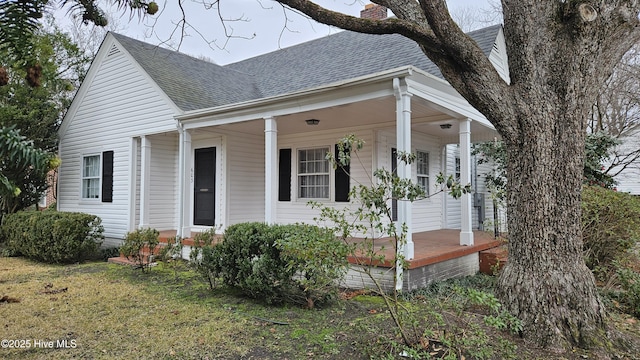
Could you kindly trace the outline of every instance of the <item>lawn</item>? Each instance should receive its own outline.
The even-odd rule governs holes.
[[[204,282],[182,262],[161,263],[147,274],[127,267],[100,262],[62,266],[38,264],[21,258],[0,258],[0,339],[10,340],[11,349],[4,342],[0,352],[1,359],[335,359],[395,359],[404,351],[388,318],[382,301],[377,297],[364,294],[344,293],[342,298],[328,308],[310,310],[287,306],[268,306],[243,297],[224,287],[211,291]],[[604,354],[619,358],[637,359],[640,330],[637,320],[623,314],[612,314],[612,322],[617,326],[616,339],[625,339],[624,346],[617,345],[591,353],[580,351],[560,355],[544,352],[528,345],[516,336],[485,326],[481,320],[486,310],[479,307],[459,307],[460,300],[445,290],[410,294],[405,303],[418,320],[416,327],[425,331],[431,339],[452,340],[448,352],[443,349],[446,341],[430,343],[433,354],[472,358],[514,358],[523,359],[576,358],[600,358]],[[480,276],[465,280],[469,286],[487,286],[492,278]]]

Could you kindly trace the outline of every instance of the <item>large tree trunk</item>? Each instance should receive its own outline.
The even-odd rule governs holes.
[[[505,83],[476,43],[463,33],[450,17],[444,0],[373,0],[391,9],[397,18],[379,21],[359,19],[322,8],[310,0],[277,0],[324,23],[355,31],[376,34],[398,33],[416,41],[452,86],[494,125],[507,145],[508,161],[509,260],[499,279],[499,294],[505,306],[524,322],[524,336],[542,345],[561,346],[568,342],[575,345],[588,346],[604,331],[604,310],[597,293],[593,276],[586,267],[582,255],[581,222],[581,189],[587,116],[599,90],[623,55],[640,37],[640,2],[633,0],[502,0],[504,28],[510,71],[510,84]]]
[[[499,277],[499,296],[509,311],[523,321],[525,338],[547,347],[563,348],[566,343],[583,347],[589,347],[604,334],[605,326],[604,308],[598,296],[593,275],[584,264],[581,228],[581,190],[584,149],[583,119],[576,119],[576,113],[562,113],[567,109],[547,110],[526,113],[528,126],[521,128],[520,136],[507,144],[508,158],[508,197],[509,261]],[[555,119],[556,114],[562,119]]]

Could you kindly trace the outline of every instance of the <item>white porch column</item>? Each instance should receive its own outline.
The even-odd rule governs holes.
[[[408,91],[406,82],[402,79],[394,78],[393,83],[394,91],[396,99],[396,124],[397,150],[399,154],[403,152],[411,153],[411,99],[412,95]],[[406,244],[402,250],[405,260],[410,260],[414,258],[414,244],[412,240],[412,202],[399,200],[398,203],[398,230],[401,230],[402,225],[405,224],[407,228]],[[411,165],[401,161],[397,161],[397,172],[400,179],[412,179],[411,169]]]
[[[140,219],[139,228],[144,228],[149,226],[149,220],[150,176],[151,148],[151,143],[148,137],[143,135],[141,138],[141,163],[140,186]]]
[[[191,175],[191,152],[192,148],[191,143],[191,135],[188,130],[183,129],[180,133],[179,146],[179,198],[178,202],[179,210],[179,217],[178,222],[179,226],[177,234],[183,238],[187,238],[191,237],[191,208],[192,210],[190,192],[192,180]]]
[[[460,184],[464,186],[471,183],[471,119],[463,119],[459,121],[460,164]],[[474,236],[472,230],[472,193],[467,193],[462,195],[461,200],[461,222],[460,245],[470,246],[474,244]]]
[[[277,134],[277,120],[273,117],[266,117],[265,120],[265,200],[265,222],[268,224],[275,224],[277,217],[278,171]]]
[[[128,217],[129,221],[128,226],[128,231],[134,231],[136,228],[136,212],[137,190],[137,163],[138,141],[136,137],[132,137],[130,140],[129,153],[129,200]]]

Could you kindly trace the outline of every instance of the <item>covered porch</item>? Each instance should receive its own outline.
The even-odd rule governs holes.
[[[481,252],[498,247],[505,243],[502,239],[494,237],[491,233],[480,231],[474,231],[474,245],[460,246],[459,241],[459,229],[442,229],[438,230],[420,232],[412,234],[415,252],[413,259],[407,260],[408,264],[402,276],[402,282],[397,288],[404,291],[408,291],[424,287],[434,282],[456,277],[475,275],[479,270],[479,257]],[[378,255],[384,255],[385,263],[377,263],[370,269],[385,289],[389,290],[393,289],[394,246],[392,237],[374,239],[374,252]],[[350,288],[371,288],[375,286],[371,279],[362,273],[362,268],[372,264],[366,257],[359,257],[349,256],[351,267],[341,285]],[[178,232],[177,230],[165,230],[160,232],[160,240],[161,246],[174,242]],[[193,238],[185,238],[181,240],[183,247],[182,257],[188,260],[191,248],[194,244]],[[351,241],[365,241],[361,238],[356,238]],[[113,258],[110,262],[118,262],[118,258]],[[121,259],[121,263],[129,263],[125,259]],[[218,240],[222,241],[221,234]]]

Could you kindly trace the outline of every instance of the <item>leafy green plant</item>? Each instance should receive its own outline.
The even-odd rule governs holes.
[[[620,285],[620,289],[613,292],[613,297],[617,299],[629,314],[631,314],[637,318],[640,318],[640,273],[633,270],[618,263],[616,263],[616,273],[618,281]]]
[[[122,255],[133,261],[142,272],[149,270],[153,259],[156,253],[156,249],[159,243],[159,232],[155,229],[147,228],[145,229],[138,229],[132,232],[128,232],[125,237],[123,245],[119,248]]]
[[[2,232],[6,240],[9,251],[39,261],[50,263],[69,263],[83,261],[95,253],[104,237],[100,218],[94,215],[79,213],[43,211],[22,212],[6,215],[2,227]]]
[[[207,282],[212,291],[216,285],[216,279],[219,275],[220,271],[218,267],[217,255],[214,255],[213,247],[216,243],[216,236],[215,229],[210,229],[203,232],[197,233],[194,237],[194,245],[191,250],[190,255],[190,264]]]
[[[450,359],[470,358],[477,359],[517,359],[516,345],[506,339],[496,342],[491,340],[492,336],[487,328],[519,334],[523,328],[522,322],[507,312],[499,301],[491,291],[495,280],[492,276],[479,275],[433,283],[429,287],[417,290],[402,296],[409,299],[421,300],[429,310],[422,314],[424,327],[422,344],[430,344],[426,352],[435,353],[434,348],[438,349],[437,358]]]
[[[203,233],[195,241],[197,245],[191,255],[196,268],[213,289],[217,277],[221,278],[224,284],[238,289],[247,296],[264,300],[268,303],[292,303],[305,305],[311,307],[330,301],[337,290],[337,281],[344,273],[346,265],[346,252],[342,243],[335,239],[332,231],[308,225],[270,225],[254,222],[233,225],[226,229],[222,242],[215,244],[213,232]]]
[[[407,266],[404,256],[400,251],[406,243],[408,229],[404,223],[398,227],[393,219],[392,201],[402,201],[415,202],[429,197],[446,190],[455,198],[471,191],[470,185],[462,186],[452,176],[446,177],[440,173],[436,178],[438,191],[428,195],[422,187],[408,179],[402,179],[394,172],[384,168],[375,170],[371,184],[359,184],[351,189],[349,196],[355,207],[339,209],[317,202],[309,202],[310,206],[321,211],[317,221],[334,224],[338,236],[347,244],[351,245],[351,257],[358,266],[351,269],[359,271],[372,282],[378,295],[382,297],[389,314],[405,345],[410,346],[419,343],[421,335],[415,328],[410,312],[399,298],[403,272]],[[352,157],[358,158],[358,151],[363,148],[364,142],[353,135],[348,135],[338,141],[338,155],[328,154],[327,158],[335,168],[341,167],[346,170],[346,165],[351,163]],[[381,284],[376,266],[386,263],[384,249],[376,249],[374,245],[375,238],[391,237],[394,249],[393,268],[393,287],[390,291]],[[415,155],[399,151],[397,155],[399,162],[409,164],[415,160]],[[353,238],[363,236],[365,240],[354,242]]]
[[[275,245],[280,251],[280,255],[286,263],[287,270],[295,273],[294,278],[303,297],[294,302],[306,302],[309,308],[313,308],[317,300],[326,304],[337,297],[337,290],[336,281],[342,278],[345,274],[348,266],[347,255],[351,253],[351,247],[336,238],[332,229],[302,224],[288,227],[292,231],[275,241]]]
[[[615,270],[613,263],[620,260],[627,256],[629,251],[640,241],[640,199],[629,194],[622,193],[596,186],[584,186],[582,193],[582,227],[585,261],[588,267],[603,279],[611,275]]]

